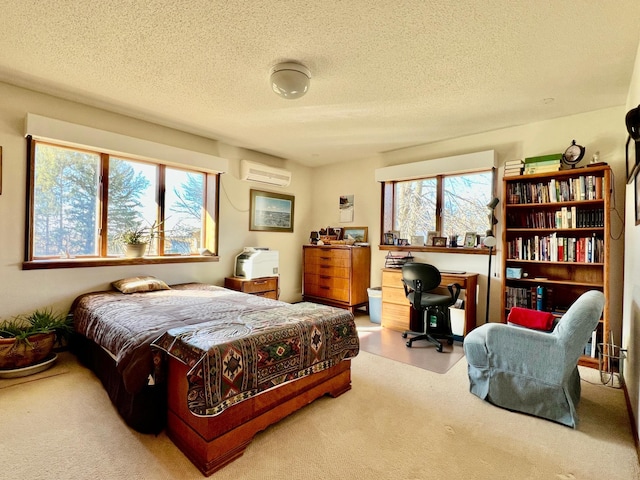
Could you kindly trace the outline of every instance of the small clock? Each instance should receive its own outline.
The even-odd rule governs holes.
[[[583,146],[576,144],[576,140],[573,140],[572,143],[566,150],[562,156],[562,163],[568,167],[574,168],[576,164],[580,162],[584,156],[585,152],[585,148]]]

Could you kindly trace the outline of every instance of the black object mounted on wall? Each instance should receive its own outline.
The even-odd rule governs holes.
[[[626,157],[627,179],[627,184],[630,184],[634,179],[640,169],[640,151],[639,147],[640,139],[640,104],[639,106],[631,110],[626,114],[625,123],[629,135],[626,144]],[[629,145],[632,139],[634,141],[635,157],[635,161],[630,171],[629,162]]]

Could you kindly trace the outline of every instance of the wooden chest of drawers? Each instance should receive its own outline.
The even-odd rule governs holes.
[[[368,295],[367,290],[370,280],[370,247],[334,246],[324,246],[304,245],[303,250],[303,265],[304,271],[303,300],[318,303],[326,304],[348,309],[352,312],[360,306],[368,307]]]
[[[238,291],[259,296],[261,296],[277,300],[279,295],[278,288],[278,281],[279,277],[275,276],[267,277],[252,279],[247,279],[240,277],[226,277],[224,285],[227,288]]]

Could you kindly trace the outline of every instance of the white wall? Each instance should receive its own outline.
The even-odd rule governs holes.
[[[640,271],[640,226],[635,225],[635,208],[636,203],[635,192],[635,183],[626,187],[626,211],[625,218],[626,222],[625,237],[624,268],[624,306],[622,340],[621,344],[623,348],[627,349],[627,360],[625,364],[625,378],[629,401],[633,412],[637,432],[640,428],[640,279],[638,275]],[[639,45],[625,112],[640,105],[640,47]],[[621,128],[622,134],[626,136],[626,131],[623,124]],[[635,157],[632,152],[631,161],[635,161]],[[640,183],[640,177],[635,180]]]
[[[170,283],[197,281],[222,285],[225,276],[232,275],[234,257],[245,246],[266,246],[281,251],[281,299],[288,301],[300,300],[301,285],[301,246],[308,238],[311,201],[308,194],[310,188],[310,171],[306,167],[138,120],[0,83],[0,144],[3,148],[2,192],[0,199],[0,319],[48,306],[60,311],[66,311],[75,297],[81,293],[108,288],[110,282],[128,276],[142,274],[154,275]],[[220,262],[139,266],[98,267],[22,271],[21,266],[24,255],[24,237],[26,185],[26,141],[24,137],[24,122],[27,112],[192,150],[230,158],[230,172],[223,175],[220,199]],[[249,188],[275,191],[294,195],[296,199],[294,233],[249,232]],[[288,188],[266,188],[238,180],[239,161],[242,157],[293,170],[293,180]]]
[[[0,319],[46,306],[65,311],[78,294],[107,288],[111,281],[130,275],[152,274],[170,283],[198,281],[222,285],[225,276],[232,275],[234,257],[245,246],[266,246],[280,251],[281,300],[298,301],[301,295],[301,246],[308,241],[309,232],[326,226],[368,226],[372,252],[371,286],[379,286],[385,253],[377,248],[380,232],[380,186],[374,181],[374,170],[379,167],[494,149],[501,166],[506,160],[562,151],[575,139],[587,148],[587,159],[598,149],[601,159],[613,167],[615,183],[612,219],[611,293],[611,322],[615,338],[621,338],[622,298],[623,261],[625,185],[624,146],[626,139],[624,117],[628,107],[613,108],[415,147],[348,164],[336,164],[314,169],[138,120],[0,83],[0,144],[3,148],[3,177],[0,203]],[[26,187],[26,142],[24,138],[24,118],[28,112],[228,158],[231,166],[229,173],[223,175],[220,199],[220,263],[210,263],[39,270],[22,271]],[[243,158],[289,169],[294,173],[290,187],[265,189],[295,195],[294,234],[249,232],[249,189],[259,186],[238,180],[239,161]],[[624,334],[623,344],[629,351],[626,379],[634,409],[638,418],[640,362],[637,352],[640,347],[640,287],[633,274],[639,270],[640,258],[635,247],[640,237],[640,228],[634,225],[633,190],[626,189],[627,237]],[[416,257],[447,269],[465,270],[479,273],[478,323],[484,322],[484,302],[486,287],[487,257],[482,255],[455,255],[424,253]],[[340,224],[338,213],[339,195],[355,195],[355,218],[351,224]],[[637,63],[633,85],[629,95],[629,106],[640,104],[640,67]],[[494,278],[492,285],[491,311],[497,319],[500,302],[500,278]],[[492,266],[495,273],[501,260],[499,251]]]
[[[612,213],[611,272],[612,286],[620,285],[622,280],[624,182],[624,133],[624,107],[607,109],[470,136],[409,148],[361,161],[344,164],[336,164],[314,169],[313,176],[313,199],[312,216],[314,229],[329,226],[368,226],[372,252],[371,286],[379,286],[386,252],[378,249],[380,233],[380,185],[373,180],[375,168],[488,150],[496,150],[498,165],[502,166],[505,161],[530,156],[563,152],[574,139],[586,148],[585,158],[581,164],[586,163],[595,151],[600,151],[600,160],[609,163],[613,169],[615,186],[613,205],[617,206],[617,212]],[[419,261],[426,261],[444,269],[479,273],[479,283],[477,323],[484,323],[488,260],[486,255],[445,254],[437,253],[413,253]],[[617,338],[620,338],[622,303],[622,291],[614,287],[610,293],[611,309],[611,324]],[[339,195],[355,194],[355,218],[351,224],[340,224],[338,213]],[[501,279],[494,276],[491,285],[490,318],[499,319]],[[492,273],[500,272],[501,253],[500,249],[492,262]],[[496,233],[500,239],[502,225],[498,224]],[[501,190],[501,169],[497,173]]]

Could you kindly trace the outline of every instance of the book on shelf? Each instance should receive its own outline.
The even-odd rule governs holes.
[[[556,154],[552,154],[540,156],[531,157],[527,157],[523,160],[525,164],[538,164],[542,162],[546,162],[555,161],[560,162],[562,158],[561,152]]]
[[[524,172],[526,174],[547,173],[559,171],[561,166],[559,162],[555,164],[541,165],[533,164],[525,165]]]

